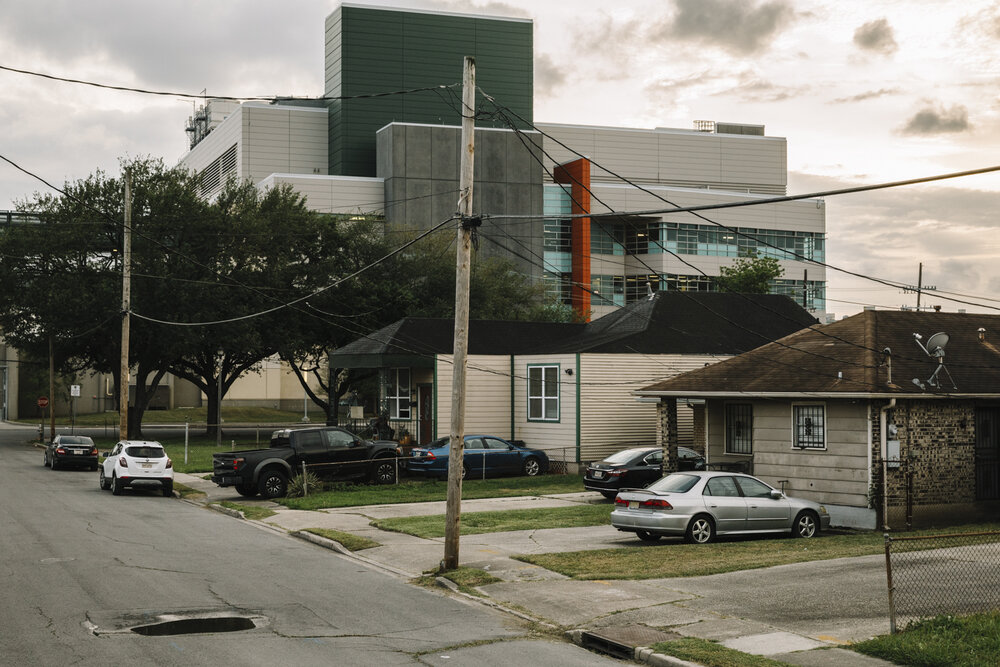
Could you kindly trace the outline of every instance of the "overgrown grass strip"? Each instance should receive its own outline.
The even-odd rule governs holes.
[[[460,534],[465,535],[550,528],[570,528],[608,524],[611,508],[606,505],[579,504],[568,507],[472,512],[462,513],[460,523]],[[445,536],[446,515],[425,515],[425,516],[390,518],[371,521],[372,525],[380,529],[404,533],[424,538],[436,538]]]

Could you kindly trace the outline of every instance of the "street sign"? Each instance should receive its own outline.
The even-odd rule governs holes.
[[[44,396],[40,396],[37,400],[37,404],[39,408],[46,408],[49,403],[49,399]]]
[[[81,393],[81,385],[73,384],[71,387],[71,391],[70,393],[71,397],[80,397]]]

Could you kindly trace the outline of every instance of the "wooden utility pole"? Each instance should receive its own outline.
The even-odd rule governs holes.
[[[54,338],[50,333],[49,340],[49,406],[48,404],[50,423],[50,440],[54,440],[55,436],[55,417],[54,413],[55,401],[55,375],[54,352]]]
[[[130,175],[126,171],[125,176],[125,190],[122,265],[122,299],[121,314],[122,318],[121,339],[121,354],[119,388],[119,405],[120,417],[119,436],[122,441],[128,439],[128,412],[129,380],[130,296],[131,230],[131,198]]]
[[[476,223],[472,217],[474,170],[475,94],[475,59],[466,55],[464,61],[459,210],[461,218],[457,241],[453,376],[446,520],[445,551],[441,569],[452,570],[459,566],[460,507],[462,488],[462,474],[464,458],[464,432],[465,388],[468,342],[469,296],[470,288],[472,231]]]

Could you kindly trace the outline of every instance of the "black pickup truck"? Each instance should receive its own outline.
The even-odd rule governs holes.
[[[284,429],[273,432],[269,448],[213,454],[213,482],[223,487],[234,486],[239,494],[249,497],[259,494],[267,499],[286,495],[288,481],[292,476],[301,472],[303,462],[320,477],[336,480],[365,480],[380,484],[390,484],[396,481],[397,469],[398,443],[391,441],[367,441],[345,429],[337,427],[317,427],[298,429]]]

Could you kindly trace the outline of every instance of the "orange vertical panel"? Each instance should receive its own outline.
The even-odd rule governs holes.
[[[571,224],[571,303],[576,316],[582,321],[590,321],[591,307],[591,258],[590,217],[574,217]],[[571,185],[571,211],[574,215],[589,214],[591,210],[590,178],[591,164],[585,157],[557,166],[554,171],[554,180],[558,183]]]

